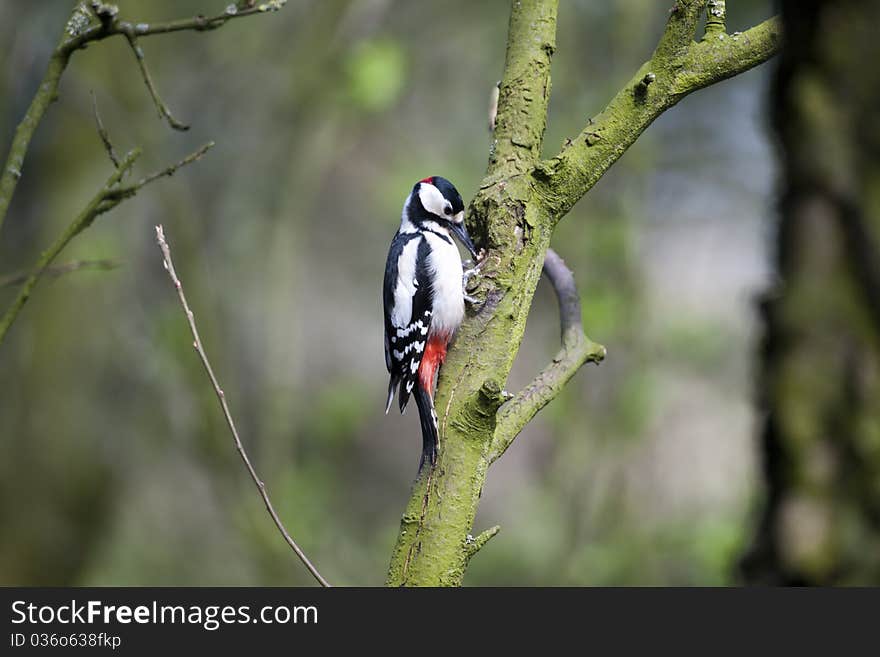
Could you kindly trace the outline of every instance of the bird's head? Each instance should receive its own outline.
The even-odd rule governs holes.
[[[466,230],[464,222],[464,206],[461,196],[451,182],[441,176],[432,176],[419,181],[414,186],[407,205],[411,222],[416,225],[435,223],[438,227],[454,234],[475,258],[476,249]]]

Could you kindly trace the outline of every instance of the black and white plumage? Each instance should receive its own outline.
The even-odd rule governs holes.
[[[460,195],[449,180],[436,176],[421,180],[414,186],[404,205],[400,227],[391,244],[386,265],[383,290],[385,326],[385,358],[390,377],[386,410],[387,414],[397,390],[400,411],[404,411],[411,395],[415,397],[419,411],[423,438],[423,451],[420,467],[427,461],[435,463],[439,438],[433,403],[434,376],[445,356],[448,343],[464,316],[464,301],[461,259],[453,235],[474,255],[475,250],[464,226],[464,206]]]

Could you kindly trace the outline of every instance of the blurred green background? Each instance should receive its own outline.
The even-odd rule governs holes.
[[[0,242],[0,275],[26,268],[92,196],[112,170],[92,124],[91,89],[118,150],[143,146],[140,174],[166,165],[213,138],[218,144],[202,161],[142,191],[82,234],[60,260],[118,258],[114,271],[79,272],[41,283],[0,350],[0,584],[111,585],[298,585],[312,582],[275,531],[234,450],[155,246],[153,225],[163,223],[206,346],[251,455],[286,525],[329,580],[337,584],[381,585],[421,450],[416,413],[382,415],[385,390],[380,291],[385,257],[405,197],[415,180],[435,173],[452,179],[467,200],[486,169],[488,94],[503,71],[508,1],[290,0],[282,12],[230,22],[219,31],[150,37],[141,42],[164,100],[191,131],[176,133],[158,118],[124,39],[110,39],[73,56],[59,95],[36,134]],[[553,244],[577,274],[588,335],[609,348],[604,364],[585,367],[490,470],[475,529],[500,524],[503,531],[472,562],[464,583],[472,585],[733,584],[735,563],[749,540],[761,494],[752,392],[757,329],[755,298],[769,284],[768,245],[775,167],[765,123],[768,65],[689,97],[657,121],[563,222]],[[649,0],[563,1],[545,151],[550,155],[579,131],[650,54],[666,17],[666,6]],[[72,2],[0,0],[0,126],[5,149],[39,82]],[[557,316],[552,294],[542,282],[508,389],[524,386],[558,349]],[[218,0],[119,1],[123,18],[146,22],[224,10]],[[741,30],[770,15],[770,1],[740,1],[728,7],[728,31]],[[16,288],[4,287],[0,303],[9,303]]]

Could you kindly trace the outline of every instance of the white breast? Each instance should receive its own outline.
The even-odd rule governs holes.
[[[432,233],[425,231],[424,236],[431,248],[431,252],[428,258],[428,269],[432,279],[433,307],[431,326],[431,333],[452,333],[462,322],[464,315],[464,303],[462,291],[462,267],[459,252],[455,245]]]

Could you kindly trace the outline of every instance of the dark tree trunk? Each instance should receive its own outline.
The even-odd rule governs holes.
[[[782,1],[784,46],[772,94],[775,130],[781,147],[782,171],[776,261],[780,280],[778,289],[763,304],[765,333],[762,356],[761,401],[765,415],[762,438],[768,494],[753,545],[741,564],[746,582],[788,584],[880,584],[880,250],[880,51],[876,17],[880,11],[880,0]]]

